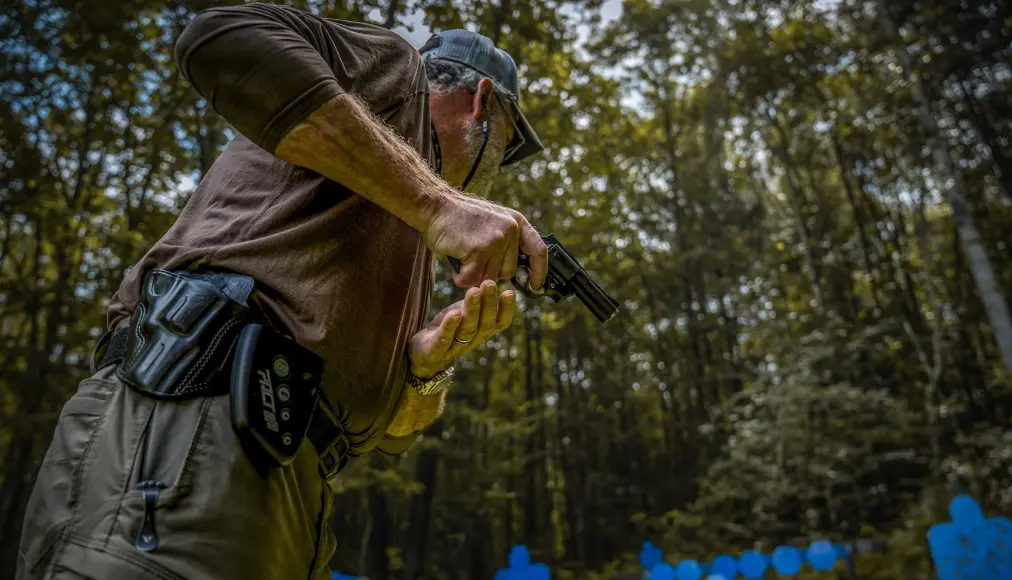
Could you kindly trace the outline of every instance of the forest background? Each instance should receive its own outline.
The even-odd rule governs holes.
[[[622,307],[619,317],[601,326],[577,303],[522,302],[514,327],[462,362],[447,411],[408,455],[362,459],[341,476],[332,523],[340,541],[332,567],[378,580],[491,578],[514,544],[523,543],[560,578],[603,578],[634,570],[641,543],[651,539],[674,561],[819,539],[882,538],[890,552],[858,558],[858,574],[867,579],[930,577],[925,533],[958,491],[972,492],[989,514],[1012,512],[1012,325],[1007,304],[1012,282],[1012,111],[1010,61],[1012,6],[999,0],[499,0],[290,0],[292,5],[335,18],[369,21],[395,30],[419,47],[430,31],[464,26],[490,36],[520,62],[526,112],[548,150],[507,174],[492,197],[524,212],[543,233],[555,233]],[[24,506],[62,405],[87,373],[86,359],[104,324],[104,309],[127,268],[163,233],[233,132],[181,78],[171,55],[174,39],[197,11],[228,0],[25,0],[2,4],[0,19],[0,481],[0,578],[11,577]],[[434,308],[458,297],[441,263]]]

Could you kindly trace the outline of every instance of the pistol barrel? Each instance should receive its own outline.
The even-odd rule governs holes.
[[[618,304],[601,289],[584,271],[580,270],[570,281],[575,291],[576,295],[600,322],[604,323],[613,318],[618,313]]]

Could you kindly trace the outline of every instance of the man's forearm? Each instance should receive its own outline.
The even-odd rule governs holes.
[[[331,99],[286,134],[274,152],[275,156],[290,163],[312,170],[340,184],[371,201],[419,231],[424,231],[429,220],[447,196],[452,194],[452,189],[436,175],[416,151],[365,107],[357,97],[346,93]]]
[[[445,405],[446,391],[435,395],[422,395],[408,386],[403,392],[397,411],[386,432],[395,437],[403,437],[420,431],[428,427],[441,415]]]
[[[442,197],[453,194],[449,186],[442,181],[410,146],[377,118],[355,97],[349,94],[343,94],[332,99],[297,125],[282,139],[274,153],[280,159],[311,170],[341,184],[399,218],[416,230],[423,231],[430,217],[438,208]],[[387,430],[391,436],[402,437],[420,431],[432,424],[441,413],[445,404],[445,394],[425,396],[406,386],[394,418]]]

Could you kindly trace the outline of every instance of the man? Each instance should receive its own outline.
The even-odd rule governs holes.
[[[239,133],[206,175],[172,227],[127,275],[109,309],[110,340],[94,357],[95,372],[65,406],[27,511],[19,559],[19,578],[184,579],[325,578],[335,539],[327,524],[332,503],[330,481],[348,458],[371,452],[402,453],[442,411],[452,361],[510,325],[516,307],[513,291],[497,292],[495,281],[513,276],[520,249],[531,256],[530,287],[538,292],[547,274],[547,248],[522,214],[460,191],[485,193],[500,168],[542,151],[541,143],[520,112],[517,73],[513,60],[484,37],[461,30],[436,35],[418,52],[390,31],[371,25],[325,19],[282,6],[254,4],[204,11],[181,33],[175,53],[182,74]],[[239,441],[229,405],[238,398],[219,392],[230,376],[196,362],[240,349],[232,334],[212,329],[227,345],[207,343],[175,362],[171,372],[209,372],[204,383],[154,376],[158,389],[148,390],[140,368],[162,363],[167,355],[132,363],[155,342],[171,350],[182,340],[169,331],[152,338],[157,318],[196,320],[196,309],[227,296],[226,306],[293,340],[323,360],[320,408],[291,463],[263,469]],[[465,298],[425,323],[436,253],[462,261],[455,283],[468,289]],[[181,301],[167,312],[159,303],[169,292],[214,291]],[[236,294],[233,281],[255,284]],[[275,414],[271,396],[271,423],[288,417]]]

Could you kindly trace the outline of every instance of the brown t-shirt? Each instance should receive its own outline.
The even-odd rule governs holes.
[[[420,55],[409,43],[384,28],[368,24],[326,19],[280,5],[250,4],[246,6],[210,9],[198,15],[177,40],[176,54],[181,73],[239,133],[211,167],[173,225],[124,279],[109,309],[110,325],[130,313],[137,303],[141,278],[152,269],[224,269],[253,277],[257,283],[256,302],[272,320],[325,360],[324,390],[348,415],[354,450],[361,454],[377,446],[384,452],[403,452],[417,436],[396,439],[384,435],[404,388],[408,364],[405,349],[408,339],[423,326],[433,279],[433,259],[420,234],[377,205],[317,173],[279,160],[271,154],[287,132],[326,101],[345,92],[357,95],[426,159],[432,161],[428,87]]]

